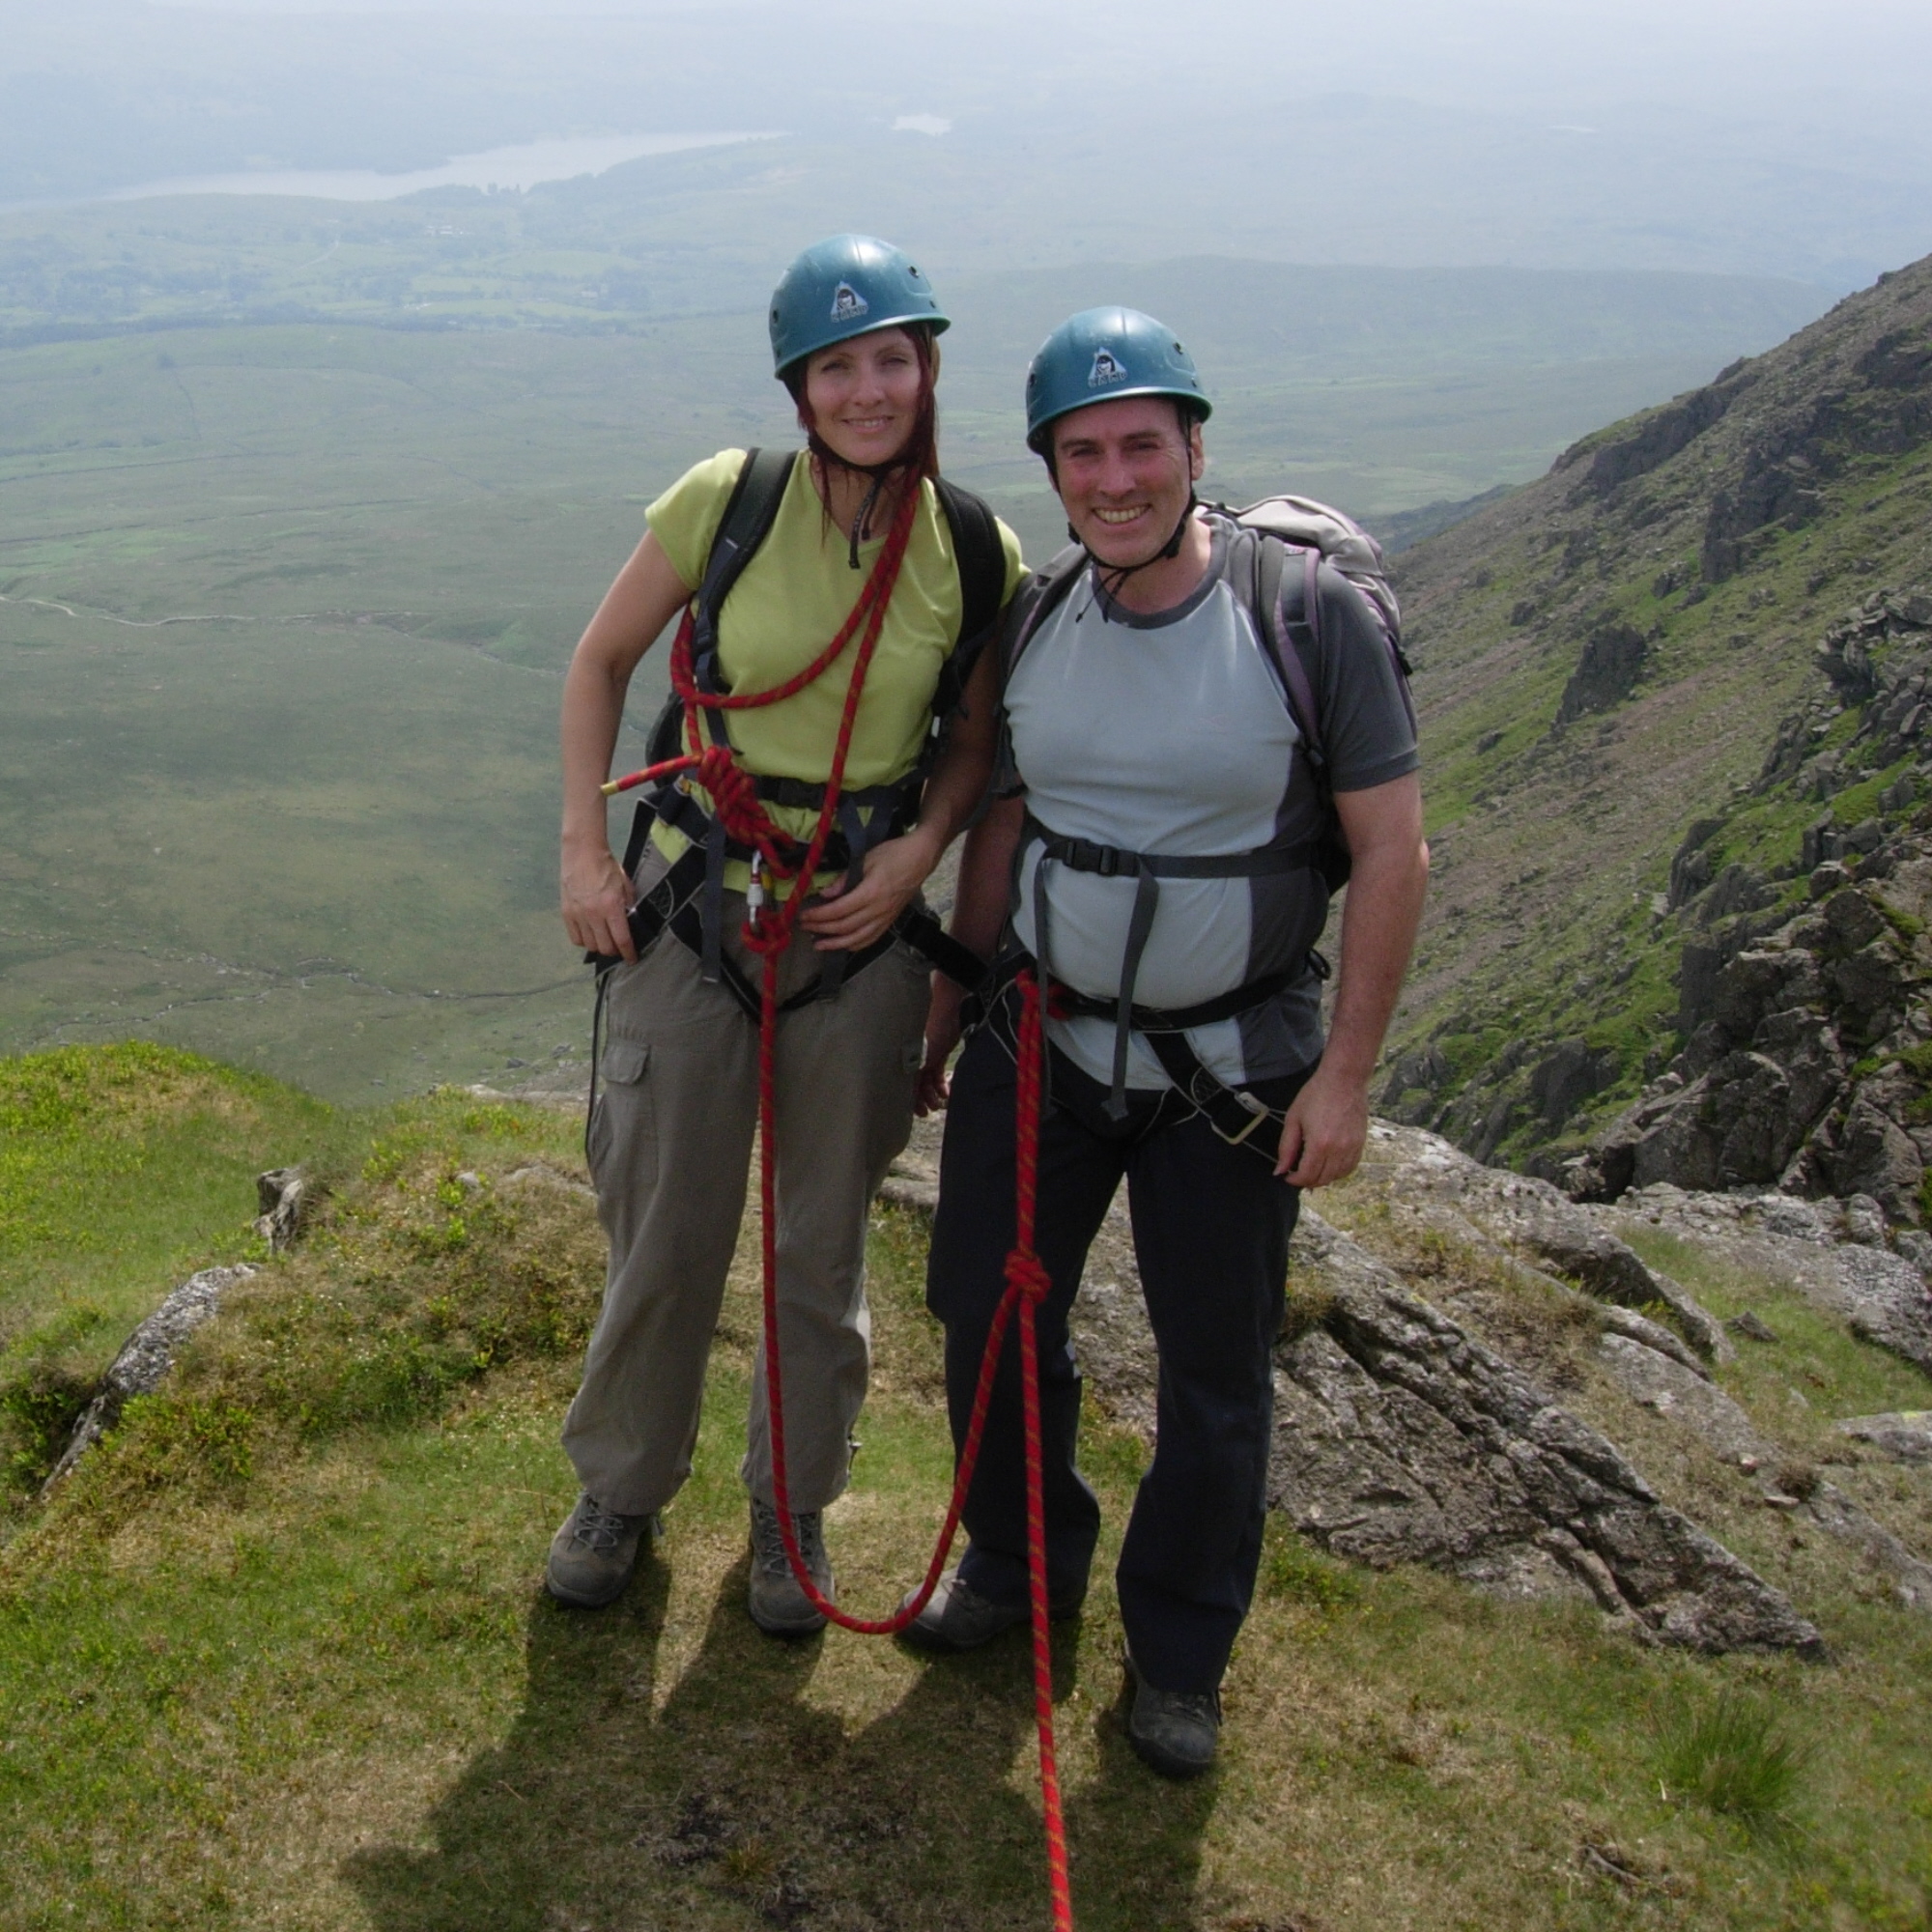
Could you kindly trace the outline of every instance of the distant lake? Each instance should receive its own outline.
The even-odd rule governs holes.
[[[731,131],[555,139],[510,146],[454,157],[438,167],[389,175],[369,170],[321,170],[259,171],[164,179],[117,190],[101,199],[120,200],[180,195],[223,194],[303,196],[342,201],[381,201],[446,185],[520,190],[543,183],[598,174],[639,157],[774,137],[769,132]]]

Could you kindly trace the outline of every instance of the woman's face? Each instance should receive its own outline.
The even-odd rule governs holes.
[[[923,377],[915,345],[905,329],[891,327],[847,339],[812,355],[807,365],[804,395],[810,415],[819,437],[843,462],[862,468],[889,463],[899,455],[917,424]]]

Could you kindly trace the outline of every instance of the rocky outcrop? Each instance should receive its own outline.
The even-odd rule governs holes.
[[[1276,1435],[1268,1496],[1300,1530],[1338,1553],[1375,1564],[1424,1561],[1505,1592],[1533,1593],[1568,1581],[1588,1591],[1604,1609],[1655,1640],[1707,1651],[1767,1646],[1819,1653],[1820,1635],[1775,1588],[1658,1496],[1611,1443],[1563,1409],[1517,1369],[1416,1295],[1365,1248],[1308,1214],[1300,1241],[1333,1300],[1321,1324],[1278,1350]]]
[[[1918,1264],[1886,1248],[1884,1220],[1874,1201],[1808,1202],[1776,1194],[1754,1196],[1691,1193],[1669,1183],[1657,1183],[1625,1196],[1612,1206],[1590,1210],[1597,1223],[1611,1234],[1643,1225],[1685,1240],[1729,1264],[1742,1276],[1788,1286],[1843,1321],[1851,1332],[1932,1374],[1932,1293]]]
[[[175,1289],[132,1333],[110,1366],[95,1397],[77,1422],[67,1446],[43,1487],[43,1497],[61,1484],[97,1441],[115,1426],[128,1400],[156,1391],[165,1378],[181,1348],[193,1333],[215,1314],[225,1292],[237,1282],[250,1278],[256,1270],[243,1264],[201,1270]]]
[[[1556,724],[1564,725],[1591,713],[1607,710],[1632,696],[1643,672],[1649,646],[1643,634],[1628,623],[1609,621],[1597,624],[1587,636],[1577,668],[1567,683],[1556,715]]]
[[[1632,1310],[1662,1304],[1688,1342],[1704,1357],[1726,1359],[1731,1349],[1720,1324],[1667,1274],[1647,1265],[1635,1252],[1555,1187],[1545,1180],[1481,1165],[1440,1136],[1376,1120],[1354,1188],[1371,1196],[1391,1218],[1418,1230],[1449,1235],[1490,1253],[1503,1267],[1520,1266],[1525,1254],[1605,1302]]]
[[[1913,760],[1851,824],[1834,809],[1808,827],[1786,870],[1787,887],[1739,863],[1719,867],[1728,814],[1697,820],[1672,862],[1666,908],[1692,928],[1681,951],[1677,1026],[1684,1047],[1626,1112],[1561,1169],[1566,1188],[1578,1199],[1603,1201],[1660,1182],[1698,1191],[1776,1188],[1805,1198],[1869,1196],[1895,1227],[1918,1229],[1925,1217],[1926,1160],[1932,1150],[1932,948],[1924,934],[1932,909],[1932,816],[1918,808],[1932,789],[1932,595],[1881,590],[1828,633],[1817,662],[1832,697],[1811,702],[1784,722],[1746,804],[1771,795],[1832,800],[1869,776]]]
[[[253,1225],[256,1234],[269,1243],[271,1253],[282,1253],[298,1240],[314,1208],[317,1191],[299,1166],[268,1171],[257,1176],[259,1214]]]
[[[1868,1443],[1895,1461],[1913,1463],[1932,1463],[1932,1410],[1893,1412],[1840,1420],[1836,1425],[1839,1432],[1855,1439]]]

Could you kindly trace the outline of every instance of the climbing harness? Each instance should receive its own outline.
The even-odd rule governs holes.
[[[648,766],[606,788],[608,793],[662,781],[639,806],[622,867],[634,877],[652,823],[658,819],[683,834],[691,847],[632,914],[632,933],[639,952],[668,924],[700,960],[706,980],[724,983],[754,1021],[758,996],[721,951],[724,864],[751,861],[754,851],[717,811],[706,811],[689,788],[703,780],[679,754],[696,708],[709,709],[712,739],[727,744],[724,706],[714,702],[725,693],[718,626],[725,599],[776,523],[797,458],[793,452],[753,449],[748,452],[724,510],[700,585],[688,608],[678,646],[685,668],[648,737]],[[956,707],[972,666],[998,621],[1006,586],[1006,555],[996,520],[983,499],[935,477],[933,492],[952,540],[962,596],[957,644],[942,667],[932,705],[935,729]],[[893,783],[840,792],[822,860],[856,883],[871,846],[909,829],[929,766],[928,754]],[[923,911],[908,910],[896,933],[953,978],[976,979],[981,966]],[[826,805],[826,787],[809,781],[744,774],[763,805],[818,811]],[[891,946],[888,937],[857,954],[828,953],[818,984],[794,996],[794,1005],[835,994],[843,979],[868,964]],[[587,961],[601,969],[618,963],[616,955],[590,954]],[[819,673],[808,666],[803,684]]]
[[[892,1616],[865,1620],[842,1610],[820,1591],[805,1560],[789,1505],[777,1288],[776,1048],[779,1018],[788,1004],[778,999],[778,971],[833,835],[843,794],[843,777],[865,682],[908,546],[921,495],[916,485],[903,492],[882,551],[845,623],[823,651],[795,675],[762,692],[736,695],[703,688],[693,661],[698,599],[687,608],[671,654],[671,685],[684,709],[685,751],[604,786],[606,794],[686,776],[709,793],[716,824],[752,856],[743,943],[761,964],[756,994],[764,1350],[775,1510],[787,1560],[804,1596],[829,1621],[860,1634],[886,1635],[903,1630],[927,1606],[945,1568],[970,1490],[1007,1332],[1017,1313],[1022,1370],[1035,1700],[1054,1932],[1070,1932],[1073,1925],[1054,1734],[1036,1311],[1051,1281],[1033,1245],[1045,1036],[1037,981],[1019,975],[1022,1007],[1016,1106],[1016,1236],[1006,1264],[1006,1288],[993,1320],[944,1523],[923,1582]],[[805,689],[841,658],[856,637],[858,640],[833,756],[812,835],[802,842],[772,823],[759,781],[740,764],[728,742],[706,743],[697,714],[774,705]],[[983,969],[966,950],[948,940],[977,980]],[[743,1004],[750,985],[740,974],[725,982]],[[766,880],[793,887],[782,900],[767,890]],[[672,924],[689,907],[688,900],[658,922]]]

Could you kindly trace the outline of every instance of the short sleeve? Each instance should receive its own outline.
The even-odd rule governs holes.
[[[1009,605],[1017,589],[1028,574],[1024,560],[1021,543],[1015,532],[1001,520],[995,518],[1005,558],[1005,581],[1001,600],[1003,610]]]
[[[690,469],[647,508],[644,519],[681,581],[694,592],[702,581],[709,554],[727,503],[746,460],[746,451],[728,448]]]
[[[1414,720],[1403,679],[1381,624],[1363,594],[1329,565],[1322,564],[1318,577],[1322,651],[1319,668],[1322,736],[1332,788],[1338,792],[1368,790],[1417,770],[1420,761]]]

